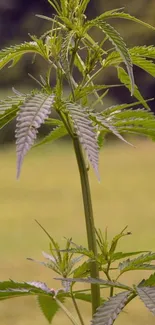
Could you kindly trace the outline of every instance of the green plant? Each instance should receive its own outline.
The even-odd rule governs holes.
[[[112,242],[108,243],[107,231],[103,234],[101,230],[95,230],[91,197],[88,174],[91,163],[99,181],[100,177],[98,167],[99,151],[107,134],[112,133],[122,140],[128,143],[123,137],[124,133],[133,133],[155,138],[155,118],[149,107],[149,101],[144,99],[134,81],[133,70],[133,63],[155,77],[155,46],[142,46],[128,49],[120,35],[107,21],[114,18],[127,19],[143,25],[154,30],[155,28],[118,9],[112,10],[104,13],[92,20],[88,20],[84,12],[90,0],[48,0],[56,12],[54,18],[38,16],[51,22],[51,29],[39,38],[30,35],[31,41],[5,49],[0,52],[0,69],[11,62],[11,68],[19,61],[24,54],[31,53],[36,57],[37,53],[47,62],[47,72],[36,81],[40,85],[40,90],[36,89],[29,94],[22,94],[13,89],[14,95],[0,102],[0,129],[16,117],[17,178],[19,176],[24,156],[34,144],[39,127],[44,123],[50,125],[52,130],[37,146],[60,138],[68,134],[72,140],[80,175],[88,244],[88,248],[77,245],[71,239],[67,239],[65,248],[61,249],[59,245],[40,224],[40,226],[50,239],[50,254],[42,253],[48,262],[38,262],[55,271],[60,277],[56,279],[61,281],[63,287],[59,290],[49,289],[44,283],[36,282],[27,282],[19,283],[12,281],[0,282],[0,300],[21,296],[36,295],[41,309],[50,323],[60,307],[74,324],[85,324],[78,306],[77,299],[90,302],[92,306],[92,324],[112,324],[123,308],[138,295],[151,312],[155,313],[155,273],[137,285],[130,286],[117,282],[123,273],[135,270],[154,270],[155,253],[143,251],[133,252],[120,252],[116,250],[118,241],[125,236],[130,235],[126,228],[113,238]],[[137,101],[131,104],[124,104],[105,108],[104,99],[110,87],[126,86]],[[100,84],[96,82],[98,75],[111,66],[115,68],[120,81],[119,85],[110,85]],[[78,318],[78,322],[64,305],[66,299],[72,299]],[[91,33],[92,28],[100,29],[103,35],[101,42],[96,42]],[[90,284],[90,290],[74,290],[76,282],[82,282]],[[109,288],[109,299],[105,301],[100,294],[104,288]],[[51,74],[55,76],[55,87],[51,87],[50,82]],[[51,117],[52,109],[58,114],[58,120]],[[111,50],[106,50],[106,41],[110,41],[112,46]],[[64,85],[67,81],[69,91],[68,95],[64,91]],[[116,288],[122,290],[114,296]],[[99,278],[99,272],[104,275],[104,279]],[[77,80],[77,69],[80,75]],[[100,104],[100,111],[96,110]],[[121,67],[123,62],[126,68]],[[139,256],[135,258],[130,258],[135,255]],[[76,258],[74,254],[80,254]]]

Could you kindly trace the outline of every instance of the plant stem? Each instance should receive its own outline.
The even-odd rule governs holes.
[[[86,228],[87,234],[88,248],[93,252],[96,257],[97,254],[97,246],[96,239],[94,222],[92,205],[90,189],[89,181],[88,177],[88,173],[83,155],[83,153],[78,138],[74,137],[73,141],[76,157],[79,170],[81,183],[83,200],[85,216]],[[91,284],[92,304],[92,314],[94,314],[95,313],[97,308],[100,304],[100,292],[99,285],[95,284]],[[91,269],[90,274],[92,278],[98,278],[99,276],[99,272],[97,264],[94,260],[92,263],[91,261]]]
[[[76,311],[80,321],[81,325],[84,325],[84,322],[80,312],[78,306],[76,302],[76,300],[74,296],[74,292],[73,294],[72,290],[71,288],[71,297]]]
[[[74,318],[70,312],[68,310],[60,301],[61,300],[58,300],[55,296],[55,299],[60,308],[63,310],[66,315],[70,320],[73,324],[74,325],[79,325],[79,324]]]

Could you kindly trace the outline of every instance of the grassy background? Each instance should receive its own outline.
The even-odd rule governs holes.
[[[42,260],[41,250],[48,252],[48,240],[44,234],[38,227],[34,221],[36,219],[63,245],[64,241],[63,236],[72,237],[78,244],[86,244],[85,233],[85,226],[78,173],[75,158],[70,146],[61,142],[57,145],[49,145],[43,148],[33,149],[25,159],[20,180],[16,182],[15,175],[15,151],[13,147],[2,149],[0,153],[0,255],[1,262],[0,273],[0,280],[9,279],[30,281],[37,280],[45,282],[52,287],[58,287],[59,283],[53,280],[53,275],[50,270],[26,260],[26,256]],[[107,225],[110,238],[128,225],[133,234],[120,242],[123,250],[137,250],[142,249],[155,250],[155,145],[147,141],[136,142],[137,150],[119,143],[107,145],[101,153],[100,166],[101,181],[99,185],[92,170],[91,173],[91,183],[96,225],[104,230]],[[0,324],[7,325],[18,324],[27,325],[41,325],[48,324],[38,309],[35,298],[21,298],[0,303]],[[122,325],[154,325],[154,318],[138,300],[134,300],[115,323]],[[148,276],[151,272],[140,272],[135,273],[129,273],[121,279],[129,284],[133,282],[138,283],[143,277]],[[62,324],[67,325],[69,322],[61,312],[54,320],[53,325]],[[89,324],[89,304],[82,305],[87,324]],[[71,302],[67,302],[71,308]]]

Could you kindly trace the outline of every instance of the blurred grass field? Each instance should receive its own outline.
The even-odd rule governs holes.
[[[79,244],[86,244],[85,233],[85,227],[78,172],[74,155],[71,146],[63,142],[32,150],[25,159],[20,180],[16,182],[15,173],[16,160],[14,147],[6,147],[0,151],[0,257],[1,261],[0,274],[0,280],[11,279],[28,281],[39,280],[45,282],[51,287],[59,287],[59,283],[53,280],[53,272],[37,264],[28,261],[25,257],[32,257],[36,259],[43,260],[41,252],[44,251],[48,252],[48,239],[35,222],[34,218],[38,220],[63,247],[65,241],[63,237],[73,237],[73,240]],[[135,141],[136,149],[117,142],[106,146],[101,153],[100,164],[101,183],[99,185],[92,170],[90,174],[96,226],[104,230],[107,225],[110,238],[121,230],[127,225],[132,232],[132,236],[122,240],[119,249],[128,250],[155,250],[155,145],[148,141]],[[48,323],[39,310],[34,298],[27,297],[0,302],[0,324],[7,325],[44,325]],[[151,313],[146,310],[142,303],[136,299],[116,321],[116,325],[153,325],[155,320]],[[129,273],[121,279],[129,284],[133,282],[137,283],[151,272],[137,272],[137,273]],[[61,311],[54,319],[53,325],[62,324],[66,325],[70,323]],[[90,307],[87,303],[82,306],[86,321],[89,325],[89,315]],[[72,308],[71,301],[67,304]]]

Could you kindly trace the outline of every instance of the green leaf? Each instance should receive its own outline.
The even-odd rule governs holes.
[[[96,313],[95,313],[91,322],[92,325],[109,325],[113,324],[113,323],[124,307],[127,301],[128,297],[130,293],[129,291],[125,291],[125,292],[120,293],[112,297],[97,309]]]
[[[150,311],[155,315],[155,287],[138,287],[136,288],[138,295],[145,305],[149,310]]]
[[[86,302],[90,302],[91,304],[92,300],[92,295],[88,293],[76,292],[72,293],[74,294],[75,299],[81,300]]]
[[[39,282],[15,282],[11,280],[10,281],[6,281],[0,282],[0,300],[4,300],[5,299],[18,297],[28,295],[37,295],[39,294],[48,295],[52,297],[55,295],[55,292],[47,287],[45,283]]]
[[[113,134],[117,137],[122,141],[132,146],[132,144],[125,140],[121,134],[119,132],[117,128],[115,128],[114,124],[110,124],[109,121],[108,121],[105,119],[103,117],[100,113],[95,113],[97,114],[90,114],[90,119],[91,117],[92,121],[94,121],[96,125],[98,125],[100,129],[98,130],[102,131],[103,129],[104,133],[107,129],[107,133],[111,132]]]
[[[133,56],[137,56],[148,58],[155,59],[155,46],[148,46],[144,45],[146,46],[137,46],[130,49],[129,51],[132,57]]]
[[[155,273],[154,273],[152,274],[151,274],[149,278],[145,280],[142,281],[142,284],[141,282],[139,286],[143,285],[141,286],[155,286]]]
[[[63,122],[62,125],[55,128],[41,141],[34,146],[35,147],[41,146],[41,145],[45,144],[50,143],[65,136],[67,133],[68,135],[68,132],[64,125],[63,126]]]
[[[118,132],[123,133],[133,133],[150,137],[154,140],[155,138],[155,117],[153,113],[148,111],[144,109],[130,110],[126,109],[128,110],[117,111],[110,116],[108,120],[109,120],[111,124],[113,124],[118,131]]]
[[[145,27],[149,28],[153,30],[155,30],[155,27],[151,26],[150,24],[146,23],[141,20],[137,19],[136,17],[132,16],[129,14],[122,12],[110,12],[108,11],[104,13],[97,17],[97,20],[112,19],[112,18],[129,20],[142,25]],[[120,10],[119,8],[118,10]]]
[[[89,2],[91,1],[89,0],[83,0],[79,7],[79,12],[80,14],[84,13],[87,7]]]
[[[134,78],[133,73],[132,62],[129,51],[128,50],[122,38],[118,32],[110,25],[103,21],[101,21],[97,19],[98,20],[94,20],[94,26],[98,27],[104,32],[107,37],[112,43],[115,46],[116,50],[117,51],[118,51],[123,60],[126,65],[130,81],[130,89],[132,96],[134,92]]]
[[[64,32],[63,39],[61,47],[60,58],[61,63],[64,70],[66,74],[67,75],[68,75],[70,71],[69,60],[69,54],[71,47],[72,41],[73,35],[74,37],[75,31],[73,30],[69,31],[71,32],[65,31]]]
[[[90,273],[90,265],[89,261],[85,261],[84,263],[79,266],[74,270],[73,275],[74,278],[85,277],[89,275]]]
[[[12,108],[7,110],[4,114],[0,115],[0,129],[1,129],[14,119],[15,119],[18,111],[19,110],[18,107],[14,106]]]
[[[110,256],[112,253],[112,256],[117,246],[119,240],[123,237],[128,235],[132,235],[131,234],[130,232],[124,233],[124,232],[127,228],[126,226],[121,232],[112,239],[111,246],[109,252]]]
[[[149,253],[151,252],[147,253],[149,254],[141,255],[135,259],[131,260],[129,259],[119,264],[120,273],[123,274],[125,272],[133,270],[138,270],[147,269],[145,270],[154,269],[155,267],[155,265],[145,264],[147,263],[155,260],[155,253]]]
[[[122,83],[131,91],[130,79],[129,78],[127,74],[123,68],[119,67],[117,69],[118,77],[121,82]],[[134,91],[133,94],[136,99],[138,99],[145,108],[149,109],[149,107],[144,99],[140,93],[137,86],[135,85]]]
[[[40,55],[47,59],[48,58],[45,46],[44,47],[43,43],[40,39],[40,47],[36,41],[28,42],[22,43],[24,44],[17,45],[4,49],[0,52],[0,69],[1,69],[11,61],[13,61],[13,65],[19,61],[19,60],[24,54],[29,53],[35,53]],[[42,42],[42,46],[41,47],[41,42]]]
[[[55,316],[59,309],[59,307],[55,300],[52,297],[48,296],[39,295],[37,298],[38,303],[41,310],[43,314],[49,323],[51,323],[53,319],[54,315]]]
[[[148,73],[154,77],[155,77],[155,63],[154,65],[153,61],[145,59],[145,58],[138,56],[132,56],[131,55],[133,64],[137,65],[139,67],[144,70]]]
[[[124,259],[123,258],[131,256],[136,255],[147,252],[145,251],[138,251],[136,252],[127,252],[125,253],[121,252],[117,252],[112,255],[111,260],[112,262],[116,261],[120,259]]]
[[[141,101],[139,101],[132,103],[128,104],[124,103],[126,104],[114,105],[104,109],[101,113],[102,116],[109,117],[109,116],[114,114],[115,113],[119,114],[121,110],[122,112],[123,110],[123,114],[125,113],[126,115],[126,109],[131,108],[132,108],[139,105],[140,103],[141,105]],[[128,110],[129,113],[129,111],[135,114],[137,114],[137,110],[139,113],[139,111],[137,108],[136,110],[132,111],[134,110]],[[146,102],[153,100],[155,99],[153,98],[154,99],[146,100]],[[141,109],[140,108],[141,115],[143,110]],[[117,114],[116,116],[118,116]]]

